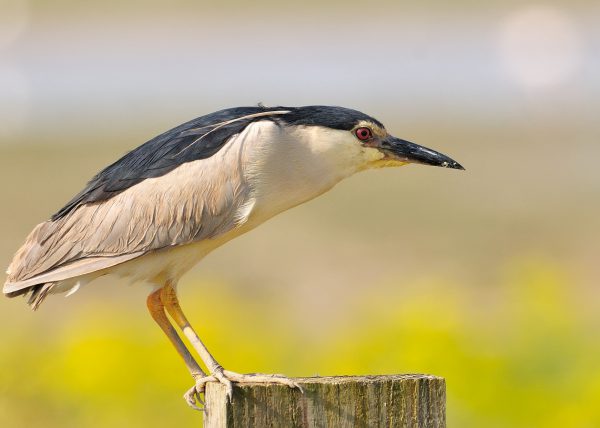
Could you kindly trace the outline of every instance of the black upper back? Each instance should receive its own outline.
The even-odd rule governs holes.
[[[120,159],[107,167],[90,180],[86,187],[52,217],[52,221],[59,219],[81,205],[107,200],[134,185],[148,178],[158,177],[166,174],[182,164],[210,157],[219,151],[231,137],[243,131],[250,123],[261,120],[270,120],[281,124],[292,125],[321,126],[343,130],[351,130],[360,120],[367,120],[382,126],[378,121],[360,112],[340,107],[322,106],[288,107],[275,107],[254,106],[250,107],[239,107],[221,110],[192,120],[176,127],[152,139],[129,152]],[[285,114],[268,114],[268,112],[289,111]],[[266,113],[266,115],[252,116],[258,113]]]

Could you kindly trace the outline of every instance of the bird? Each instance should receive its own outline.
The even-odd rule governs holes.
[[[183,397],[191,407],[199,409],[207,381],[225,384],[228,397],[232,398],[232,383],[263,382],[299,387],[293,380],[282,375],[258,374],[241,374],[224,369],[212,355],[196,333],[180,306],[176,290],[180,278],[210,252],[282,212],[322,195],[344,179],[360,171],[415,163],[463,170],[460,164],[444,154],[391,135],[380,121],[357,110],[336,106],[268,107],[261,104],[254,106],[228,108],[196,118],[163,133],[135,148],[94,176],[81,191],[46,221],[36,226],[16,253],[8,268],[3,293],[6,297],[26,296],[32,309],[36,310],[48,296],[63,293],[70,295],[99,277],[110,275],[151,285],[146,304],[151,316],[166,335],[182,358],[194,381]],[[202,368],[182,338],[181,333],[198,355],[207,371]]]

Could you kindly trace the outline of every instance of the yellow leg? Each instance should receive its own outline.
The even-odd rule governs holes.
[[[161,297],[167,311],[171,317],[179,327],[198,353],[208,369],[212,373],[216,371],[222,370],[222,368],[210,353],[191,326],[180,306],[175,290],[169,282],[161,290]]]
[[[184,361],[190,373],[196,382],[204,378],[204,383],[208,380],[206,375],[195,360],[169,321],[164,310],[165,306],[161,298],[161,290],[157,290],[149,295],[147,299],[147,306],[152,317],[168,337]],[[199,394],[203,391],[194,386],[193,390],[188,391],[184,396],[189,405],[197,409],[196,400],[202,404]]]

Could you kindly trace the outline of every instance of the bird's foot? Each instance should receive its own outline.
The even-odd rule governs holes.
[[[219,368],[210,375],[197,378],[194,386],[184,394],[184,398],[189,406],[197,410],[203,410],[203,408],[198,407],[197,403],[203,406],[204,403],[201,397],[205,390],[206,383],[211,382],[219,382],[225,385],[227,397],[231,402],[233,393],[233,382],[238,383],[270,383],[286,385],[291,388],[297,388],[303,393],[302,387],[291,379],[279,374],[263,374],[257,373],[241,374]]]
[[[204,402],[202,398],[202,394],[204,394],[205,388],[206,383],[210,382],[219,381],[213,376],[208,376],[200,376],[195,378],[196,384],[186,392],[183,397],[187,404],[192,408],[200,411],[204,411]],[[198,404],[201,406],[203,407],[199,407]]]
[[[223,369],[223,375],[230,381],[227,390],[227,395],[231,401],[232,393],[231,382],[242,383],[263,383],[270,384],[268,383],[285,385],[291,388],[298,388],[303,393],[301,386],[289,378],[279,374],[265,374],[257,373],[241,374]]]

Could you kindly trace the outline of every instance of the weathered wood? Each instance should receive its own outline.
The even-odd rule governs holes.
[[[224,386],[216,383],[208,383],[205,394],[206,410],[204,418],[204,428],[278,427],[376,427],[445,428],[445,382],[443,378],[426,375],[389,375],[385,376],[344,376],[299,378],[293,379],[303,388],[304,392],[281,385],[265,384],[234,385],[232,403],[228,402]]]

